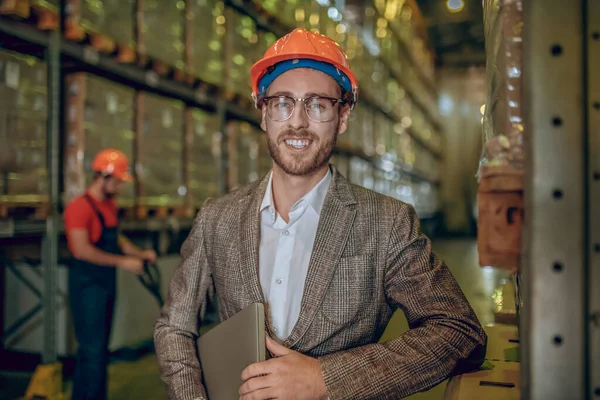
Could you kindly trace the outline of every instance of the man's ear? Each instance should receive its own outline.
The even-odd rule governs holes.
[[[262,116],[260,126],[262,130],[266,132],[267,131],[266,118],[268,117],[267,114],[266,108],[263,104],[263,106],[261,106],[261,114]]]
[[[343,105],[340,111],[340,122],[338,128],[338,134],[342,134],[347,130],[350,116],[351,114],[351,110],[350,105],[346,104],[344,105]]]

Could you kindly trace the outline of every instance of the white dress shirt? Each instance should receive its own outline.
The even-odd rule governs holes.
[[[332,179],[332,174],[330,169],[325,177],[307,194],[293,205],[289,214],[289,220],[287,224],[276,210],[272,198],[272,172],[270,177],[263,201],[260,208],[261,218],[261,234],[259,256],[259,273],[261,286],[270,311],[269,317],[274,332],[280,340],[285,340],[291,332],[299,316],[307,272],[323,204]]]

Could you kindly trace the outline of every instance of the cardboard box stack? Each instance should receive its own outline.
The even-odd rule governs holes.
[[[188,151],[187,166],[190,175],[189,188],[189,194],[191,199],[191,203],[196,207],[201,206],[204,200],[210,197],[217,197],[219,194],[218,184],[220,171],[219,164],[221,160],[221,141],[222,135],[219,130],[219,125],[218,116],[213,113],[208,113],[199,109],[188,109],[186,112],[191,123],[190,143],[186,143],[186,151]]]
[[[259,138],[253,130],[250,124],[244,122],[232,121],[227,124],[229,164],[228,179],[228,187],[231,190],[258,179],[259,175],[259,163],[258,159],[259,149]]]
[[[223,81],[224,71],[224,56],[225,36],[226,32],[225,25],[225,7],[222,1],[212,0],[204,0],[202,1],[194,1],[188,2],[187,16],[188,38],[187,48],[189,52],[188,65],[195,76],[208,83],[216,85],[221,85]]]
[[[184,138],[184,103],[146,93],[140,93],[138,100],[138,108],[141,112],[138,136],[136,172],[139,180],[139,193],[138,204],[147,208],[163,206],[168,207],[177,207],[183,205],[187,190],[184,180],[183,148]]]
[[[138,40],[138,48],[141,53],[154,59],[160,60],[172,66],[183,70],[185,68],[184,51],[185,3],[181,1],[141,0],[140,25],[140,30]]]
[[[97,0],[93,1],[75,0],[68,0],[66,9],[69,18],[78,23],[86,32],[102,34],[112,39],[117,43],[133,47],[135,39],[134,28],[135,0]]]
[[[225,84],[226,90],[232,94],[237,94],[248,99],[251,99],[250,67],[258,60],[257,53],[258,43],[259,39],[255,23],[250,17],[240,14],[231,8],[227,8],[225,12],[226,26],[226,48],[225,52],[226,66],[228,73]]]
[[[93,179],[92,162],[98,152],[107,148],[114,148],[120,150],[127,156],[132,170],[134,161],[134,131],[135,91],[125,86],[85,73],[71,74],[67,79],[67,90],[68,100],[66,113],[67,127],[65,159],[64,199],[67,203],[76,196],[81,195]],[[118,201],[121,206],[134,206],[135,184],[124,184]]]
[[[6,51],[0,51],[0,113],[0,173],[0,200],[5,201],[44,200],[48,192],[46,177],[46,138],[47,126],[46,64],[38,59]]]

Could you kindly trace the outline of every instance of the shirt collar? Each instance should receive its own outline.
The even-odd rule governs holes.
[[[327,193],[332,180],[332,175],[331,168],[329,168],[327,173],[323,179],[308,193],[295,203],[291,210],[293,210],[303,201],[305,202],[313,208],[317,214],[320,214]],[[276,212],[273,204],[272,195],[272,186],[273,172],[271,172],[263,200],[261,204],[260,211],[261,212],[268,208],[271,211],[274,221],[276,217]]]

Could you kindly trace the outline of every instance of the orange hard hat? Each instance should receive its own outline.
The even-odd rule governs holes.
[[[299,27],[273,43],[265,53],[262,59],[251,67],[252,93],[257,108],[260,100],[269,85],[262,85],[261,80],[274,71],[277,64],[289,61],[296,65],[285,66],[284,71],[297,67],[312,67],[311,63],[307,65],[300,62],[310,60],[321,66],[313,67],[326,73],[334,78],[343,87],[352,92],[353,97],[351,106],[355,104],[358,98],[358,82],[350,67],[347,57],[343,50],[335,41],[324,35],[305,30]],[[332,71],[322,67],[329,67]]]
[[[111,175],[121,180],[129,182],[133,180],[131,175],[129,172],[129,166],[127,157],[121,151],[114,149],[104,149],[97,154],[92,164],[92,170],[107,175]]]

